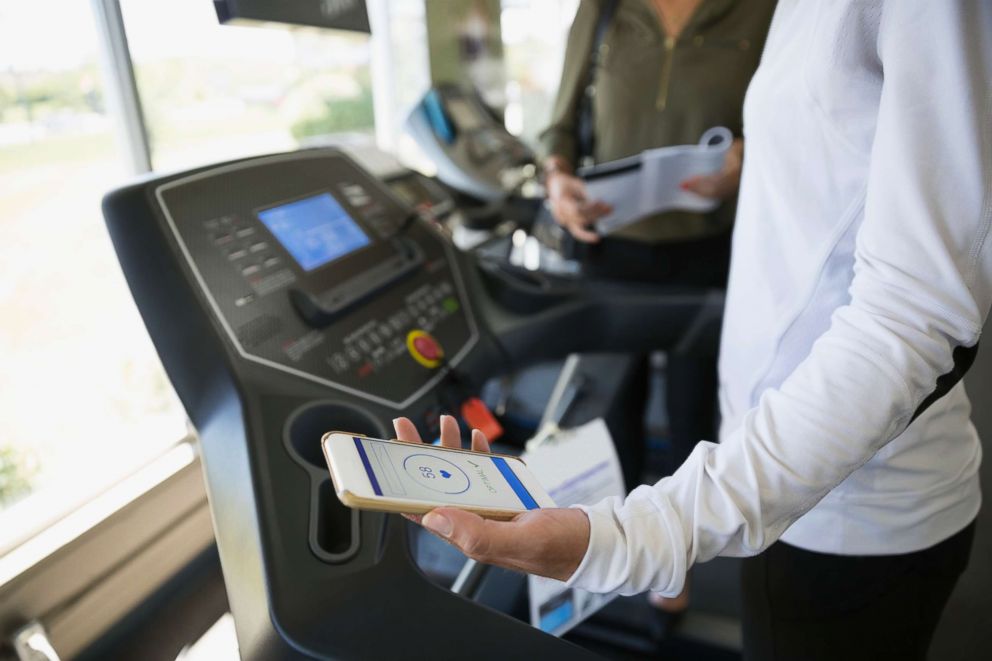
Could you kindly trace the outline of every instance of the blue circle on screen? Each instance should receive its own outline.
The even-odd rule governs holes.
[[[407,457],[403,463],[403,467],[408,477],[418,484],[428,489],[449,495],[455,495],[463,493],[468,490],[471,484],[468,476],[463,470],[448,460],[430,454],[414,454]]]

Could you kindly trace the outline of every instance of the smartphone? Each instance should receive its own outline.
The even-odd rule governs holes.
[[[422,514],[440,506],[458,507],[487,518],[506,520],[526,511],[555,505],[523,462],[515,457],[371,438],[346,432],[329,432],[322,437],[322,446],[338,498],[348,507],[401,513]]]

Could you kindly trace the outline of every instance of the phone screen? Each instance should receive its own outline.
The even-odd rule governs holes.
[[[358,437],[353,437],[357,451],[370,480],[374,493],[380,496],[437,502],[442,504],[509,509],[538,509],[539,505],[525,487],[504,458],[496,456],[482,456],[444,450],[425,445],[393,443]]]

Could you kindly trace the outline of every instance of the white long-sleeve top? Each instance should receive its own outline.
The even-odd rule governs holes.
[[[938,382],[977,342],[992,301],[992,7],[990,0],[781,0],[745,105],[745,160],[720,356],[722,425],[720,445],[702,442],[673,476],[635,490],[624,500],[612,499],[585,508],[591,523],[590,547],[569,584],[596,592],[679,594],[689,565],[718,555],[753,556],[779,538],[805,549],[840,554],[894,554],[926,548],[959,531],[975,517],[980,504],[977,470],[981,453],[964,388],[959,384],[913,419]]]

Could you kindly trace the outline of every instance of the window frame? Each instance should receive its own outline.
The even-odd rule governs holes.
[[[213,527],[195,439],[190,435],[151,463],[0,558],[0,625],[6,638],[25,623],[37,620],[44,625],[57,653],[69,659],[82,651],[148,598],[214,543]]]

